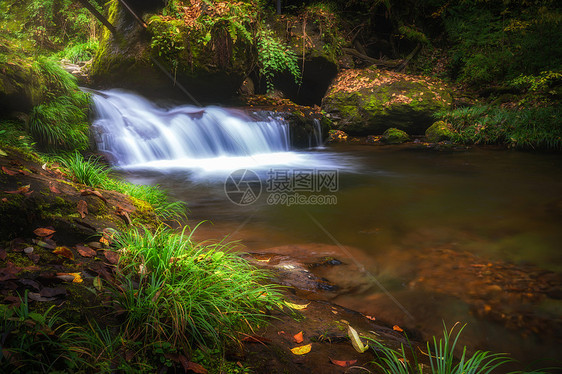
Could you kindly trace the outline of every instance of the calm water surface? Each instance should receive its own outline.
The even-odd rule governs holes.
[[[410,318],[376,286],[340,296],[333,301],[405,327],[418,328],[426,337],[441,332],[443,320],[450,326],[456,321],[469,323],[462,342],[483,349],[513,353],[514,357],[529,362],[536,357],[556,357],[561,337],[521,336],[520,332],[505,328],[502,324],[478,317],[473,308],[454,294],[410,288],[412,262],[417,254],[437,248],[444,248],[460,253],[466,252],[480,256],[483,261],[503,261],[523,266],[532,265],[560,274],[562,269],[562,159],[560,155],[538,154],[487,149],[472,149],[468,151],[442,152],[415,149],[347,145],[330,147],[305,154],[313,161],[300,166],[321,167],[339,170],[337,204],[288,206],[267,204],[268,193],[264,191],[257,202],[248,206],[238,206],[229,201],[224,191],[224,182],[228,173],[199,173],[181,168],[127,171],[127,176],[132,182],[158,184],[169,190],[173,197],[188,202],[190,226],[208,220],[198,231],[200,237],[220,238],[230,234],[232,239],[239,239],[252,251],[290,244],[319,244],[334,245],[336,241],[373,259],[365,266],[415,318]],[[539,305],[559,324],[562,314],[562,301],[550,298],[548,306]],[[265,179],[265,169],[255,171]],[[459,281],[451,273],[451,282]],[[285,169],[282,163],[274,169]],[[330,279],[335,284],[342,280]]]

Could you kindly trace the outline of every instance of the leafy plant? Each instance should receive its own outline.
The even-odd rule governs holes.
[[[258,58],[260,66],[260,72],[265,78],[268,90],[274,89],[273,80],[276,74],[287,71],[293,76],[295,83],[299,83],[301,76],[296,54],[287,46],[282,43],[279,39],[275,37],[272,31],[267,29],[263,29],[258,32],[257,38]]]
[[[75,152],[69,156],[59,157],[57,159],[71,174],[75,178],[77,182],[93,187],[100,187],[100,188],[106,184],[109,177],[109,170],[104,166],[100,164],[98,159],[91,156],[86,160],[79,152]]]
[[[68,45],[65,49],[56,55],[61,59],[66,59],[73,63],[76,63],[80,61],[86,61],[91,60],[99,48],[99,41],[95,39],[91,39],[86,42]]]

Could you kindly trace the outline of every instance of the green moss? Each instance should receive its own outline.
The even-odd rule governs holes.
[[[454,136],[454,132],[449,124],[443,121],[437,121],[431,126],[426,130],[425,135],[428,141],[433,142],[447,141],[452,140]]]
[[[388,128],[383,134],[382,139],[385,143],[390,144],[400,144],[409,141],[410,139],[409,135],[405,132],[396,128]]]

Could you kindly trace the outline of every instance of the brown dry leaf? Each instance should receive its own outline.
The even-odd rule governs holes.
[[[90,195],[94,195],[98,197],[103,201],[107,203],[107,199],[104,197],[102,195],[99,191],[88,189],[84,189],[86,190],[80,190],[81,195],[83,196]]]
[[[370,320],[374,321],[377,319],[375,317],[367,315],[365,315],[366,318]]]
[[[8,202],[8,199],[6,198],[2,198],[2,202]]]
[[[56,273],[56,277],[65,281],[71,281],[74,283],[81,283],[84,281],[83,280],[80,273]]]
[[[19,278],[15,275],[22,269],[13,264],[12,262],[8,262],[6,267],[4,268],[0,268],[0,281],[4,281],[13,279],[17,279]]]
[[[31,300],[35,301],[42,302],[54,301],[56,299],[53,297],[44,297],[42,296],[38,293],[33,292],[29,292],[28,294],[28,298]]]
[[[117,214],[123,217],[124,217],[127,224],[130,225],[132,224],[132,222],[127,211],[118,206],[116,211],[116,215]]]
[[[81,218],[85,218],[85,217],[88,213],[87,202],[83,200],[79,200],[77,204],[77,210],[81,217]]]
[[[97,253],[96,251],[88,247],[84,246],[77,245],[75,247],[80,255],[84,257],[92,257],[96,255]]]
[[[55,194],[61,194],[61,191],[55,186],[51,184],[49,186],[50,191]]]
[[[3,168],[1,168],[4,173],[8,175],[13,176],[17,174],[18,173],[14,171],[7,168],[3,166],[1,167]]]
[[[12,194],[24,194],[22,195],[28,194],[30,189],[30,185],[26,185],[26,186],[19,187],[17,190],[13,191],[4,191],[5,193]],[[33,192],[32,190],[31,193]]]
[[[104,254],[107,260],[112,264],[116,264],[120,261],[119,260],[120,257],[118,253],[111,251],[105,251]]]
[[[0,260],[4,261],[6,259],[7,255],[6,251],[4,250],[6,249],[0,248]]]
[[[29,253],[31,254],[27,254],[28,258],[35,264],[37,264],[40,260],[40,255],[35,253]]]
[[[39,236],[40,237],[47,237],[55,233],[57,231],[47,228],[38,228],[33,231],[35,235]]]
[[[309,353],[311,350],[311,344],[309,344],[302,346],[293,348],[292,347],[291,352],[296,355],[303,355]]]
[[[189,361],[183,356],[180,355],[180,361],[186,372],[189,371],[193,371],[194,373],[201,374],[207,374],[208,372],[204,367],[199,364]]]
[[[303,338],[303,333],[301,330],[300,332],[293,336],[294,341],[298,344],[302,343],[304,339]]]
[[[49,298],[54,297],[61,296],[65,296],[67,293],[66,289],[63,287],[49,288],[51,287],[44,287],[40,292],[40,296]]]
[[[60,247],[56,247],[54,251],[52,252],[62,257],[64,257],[71,260],[74,260],[74,255],[70,249],[66,247],[62,246],[58,246]]]
[[[394,331],[403,332],[404,330],[397,325],[394,325],[393,328]]]
[[[356,363],[358,361],[356,360],[349,360],[343,361],[339,360],[335,360],[331,358],[329,358],[330,362],[335,365],[342,367],[347,367],[352,365]]]

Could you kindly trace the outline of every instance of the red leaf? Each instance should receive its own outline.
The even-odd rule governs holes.
[[[31,254],[27,254],[28,258],[35,264],[37,264],[38,263],[40,259],[40,255],[35,253],[29,253]]]
[[[38,228],[33,231],[35,235],[39,236],[40,237],[47,237],[55,233],[57,231],[47,228]]]
[[[75,247],[81,256],[86,257],[92,257],[96,255],[97,253],[96,251],[88,247],[84,246],[77,245]]]
[[[81,217],[81,218],[85,218],[85,217],[88,213],[87,202],[83,200],[79,200],[77,206],[77,210]]]
[[[66,247],[62,246],[58,246],[60,247],[56,247],[54,251],[52,252],[62,257],[64,257],[71,260],[74,260],[74,255],[70,249]]]
[[[8,199],[6,198],[2,198],[2,202],[8,202]]]
[[[1,167],[3,168],[1,168],[3,172],[11,176],[13,176],[17,174],[18,173],[14,171],[7,168],[3,166]]]
[[[6,249],[0,248],[0,260],[4,261],[6,259],[7,255],[6,251],[4,250]]]
[[[294,341],[298,344],[302,343],[303,341],[303,333],[302,331],[293,336]]]
[[[6,267],[4,268],[0,268],[0,281],[4,281],[13,279],[17,279],[19,278],[15,276],[21,269],[13,264],[12,262],[8,262]]]
[[[105,251],[104,254],[107,260],[112,264],[117,264],[119,260],[119,256],[120,257],[118,253],[111,251]]]
[[[335,360],[331,358],[329,358],[330,362],[335,365],[342,367],[347,367],[352,365],[356,363],[358,361],[356,360],[351,360],[345,361]]]
[[[49,186],[50,191],[55,194],[60,194],[61,192],[57,187],[51,184]]]

